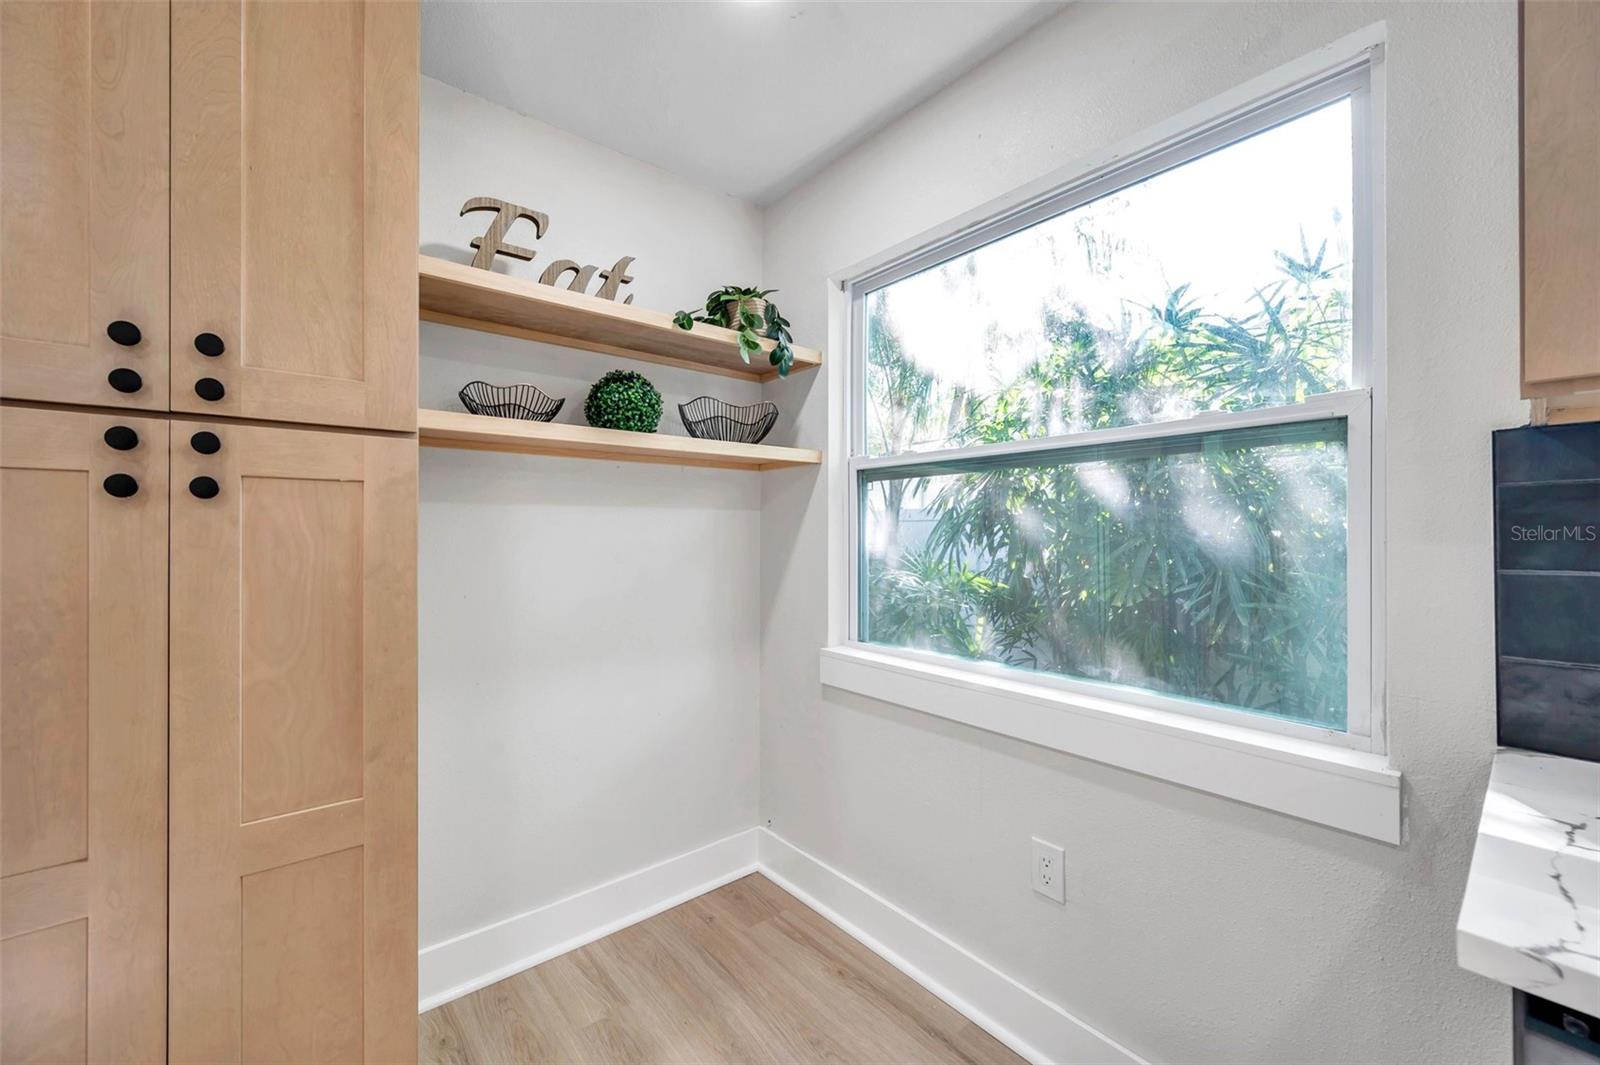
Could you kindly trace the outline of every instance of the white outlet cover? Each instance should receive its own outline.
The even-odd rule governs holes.
[[[1065,881],[1064,852],[1062,848],[1037,837],[1032,837],[1032,886],[1034,891],[1058,903],[1065,903]]]

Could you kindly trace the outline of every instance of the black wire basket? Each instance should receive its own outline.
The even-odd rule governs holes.
[[[691,437],[745,443],[758,443],[768,435],[777,420],[778,408],[769,401],[747,406],[732,405],[709,396],[703,396],[679,405],[680,416],[686,429]]]
[[[563,406],[565,400],[552,398],[531,384],[497,386],[481,381],[473,381],[459,391],[459,396],[466,409],[472,414],[544,422],[551,421]]]

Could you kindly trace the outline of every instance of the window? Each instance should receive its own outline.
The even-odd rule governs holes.
[[[1366,194],[1368,70],[1363,64],[1224,121],[851,285],[855,382],[851,398],[852,638],[862,644],[1050,684],[1371,750],[1382,746],[1373,718],[1371,628],[1374,339],[1372,209]]]

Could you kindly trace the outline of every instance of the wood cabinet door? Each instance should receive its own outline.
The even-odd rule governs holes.
[[[0,5],[0,314],[0,394],[12,398],[165,411],[168,401],[168,181],[169,11],[166,2],[8,0]]]
[[[1583,0],[1545,0],[1522,4],[1523,274],[1523,397],[1553,397],[1600,389],[1600,4]]]
[[[9,407],[0,408],[0,859],[0,1062],[161,1061],[165,1053],[168,435],[164,419]]]
[[[417,356],[417,175],[419,85],[418,10],[414,2],[326,0],[310,4],[280,0],[184,0],[172,10],[173,149],[172,409],[302,423],[408,430],[415,428]]]
[[[416,572],[417,442],[411,437],[175,419],[172,464],[170,1057],[173,1062],[411,1062],[416,1056]]]

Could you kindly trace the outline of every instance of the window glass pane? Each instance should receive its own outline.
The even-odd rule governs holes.
[[[860,636],[868,642],[954,655],[1070,677],[1110,682],[1257,712],[1342,731],[1346,728],[1346,483],[1346,422],[1336,419],[1083,447],[1018,457],[953,460],[908,471],[870,470],[860,473],[862,575]]]
[[[1250,409],[1291,403],[1350,386],[1352,152],[1350,100],[1346,98],[866,294],[866,454],[877,455],[1031,438],[1188,417],[1201,411]]]

